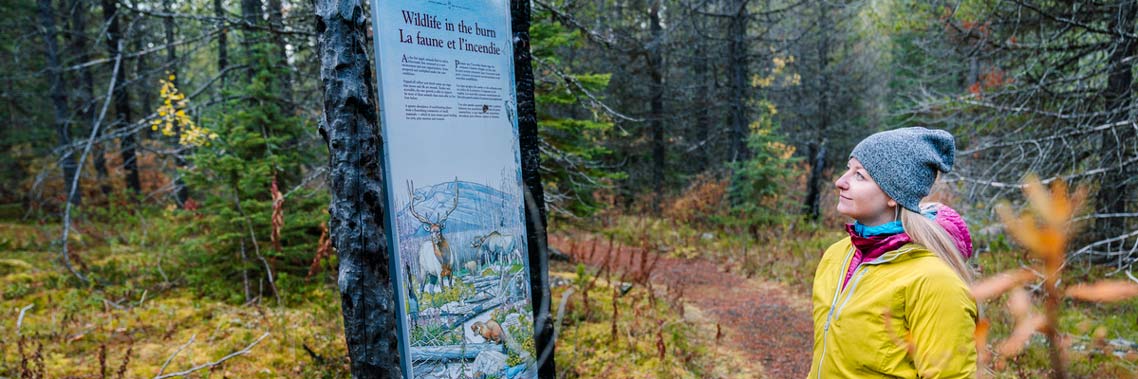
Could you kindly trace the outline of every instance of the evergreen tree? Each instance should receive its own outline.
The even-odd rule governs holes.
[[[226,107],[233,110],[219,115],[211,129],[219,136],[213,143],[197,149],[190,159],[192,166],[186,176],[188,184],[206,196],[200,209],[203,215],[196,224],[215,236],[209,244],[195,247],[197,254],[189,254],[201,266],[199,287],[209,294],[228,294],[234,301],[237,294],[229,291],[239,277],[243,283],[246,297],[250,296],[251,281],[264,280],[264,290],[278,289],[280,280],[305,272],[315,250],[328,201],[325,191],[311,190],[302,186],[307,165],[317,161],[317,151],[305,143],[305,130],[312,130],[312,124],[283,106],[280,80],[273,70],[280,67],[274,43],[255,44],[247,62],[253,74],[249,83],[228,96],[233,104]],[[298,188],[275,209],[273,200],[294,187]],[[283,220],[273,221],[274,210],[283,214]],[[274,229],[279,229],[279,238],[273,241]],[[227,280],[216,281],[219,275]]]
[[[530,29],[536,86],[535,90],[539,130],[542,146],[542,173],[547,204],[556,216],[586,216],[602,207],[592,195],[595,191],[606,186],[607,180],[623,178],[623,173],[603,164],[602,160],[613,153],[605,144],[612,134],[613,124],[595,96],[605,90],[609,83],[610,74],[587,73],[583,74],[571,73],[568,67],[559,56],[565,47],[579,47],[584,41],[579,31],[570,31],[543,12],[539,12]]]

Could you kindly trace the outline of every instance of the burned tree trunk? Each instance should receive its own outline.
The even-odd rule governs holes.
[[[529,0],[511,0],[510,5],[514,47],[514,66],[522,176],[527,194],[526,200],[527,240],[531,294],[534,307],[534,335],[537,354],[538,377],[548,379],[555,378],[553,322],[550,312],[550,286],[548,278],[548,263],[546,225],[546,209],[544,203],[544,193],[539,172],[540,162],[540,140],[537,127],[535,90],[529,32],[531,10]]]
[[[170,75],[174,76],[173,83],[177,87],[177,54],[175,37],[175,23],[172,15],[174,11],[173,9],[172,0],[163,0],[163,6],[164,10],[171,15],[166,16],[163,21],[167,54],[166,63]],[[185,184],[180,172],[175,175],[174,182],[174,191],[176,203],[180,206],[184,205],[189,196],[188,188]],[[186,167],[186,161],[184,155],[183,146],[180,146],[181,132],[181,125],[174,127],[174,137],[175,143],[179,144],[179,148],[174,158],[177,169],[181,170]]]
[[[807,194],[804,206],[804,210],[809,218],[816,221],[820,219],[820,201],[821,189],[825,184],[821,182],[822,175],[824,170],[827,156],[826,146],[827,140],[823,139],[821,143],[810,142],[808,156],[811,160],[810,165],[809,175],[807,183]]]
[[[1132,164],[1124,163],[1133,158],[1134,144],[1138,139],[1132,126],[1106,129],[1102,134],[1101,149],[1101,167],[1108,170],[1104,173],[1101,187],[1096,196],[1097,212],[1103,214],[1124,214],[1128,212],[1128,203],[1134,180],[1134,169]],[[1103,123],[1117,122],[1129,119],[1132,105],[1134,80],[1133,73],[1135,54],[1138,49],[1138,40],[1118,34],[1115,38],[1109,60],[1110,67],[1107,87],[1103,94],[1106,116]],[[1114,217],[1105,217],[1096,220],[1094,229],[1100,239],[1110,239],[1124,234],[1128,231],[1126,218]],[[1117,18],[1112,18],[1110,31],[1133,31],[1135,27],[1135,19],[1138,14],[1138,6],[1134,2],[1120,3]],[[1108,251],[1114,251],[1125,248],[1126,240],[1109,245]]]
[[[87,28],[87,16],[91,4],[82,0],[73,0],[70,5],[72,9],[70,31],[67,35],[69,46],[79,62],[86,62],[94,56],[88,43]],[[94,92],[94,79],[89,67],[81,67],[76,78],[77,82],[73,87],[77,91],[72,95],[77,99],[85,99],[78,102],[82,105],[79,112],[80,124],[89,122],[94,128],[96,112],[96,96]],[[103,195],[110,195],[112,188],[108,182],[108,172],[102,143],[95,143],[93,147],[92,160],[100,190]]]
[[[124,170],[126,174],[126,182],[129,189],[135,194],[141,193],[141,185],[136,156],[136,136],[130,125],[132,116],[127,82],[125,78],[125,70],[119,70],[114,81],[119,83],[113,91],[113,97],[115,109],[115,117],[114,124],[123,129],[124,134],[120,143]],[[122,53],[120,50],[122,37],[119,20],[123,17],[118,13],[117,3],[113,0],[102,0],[103,18],[107,21],[106,34],[106,40],[109,56],[113,58]]]
[[[63,74],[60,65],[54,9],[50,0],[38,0],[38,6],[41,20],[50,80],[50,96],[53,107],[54,122],[60,145],[63,149],[61,160],[64,183],[70,183],[64,187],[67,192],[66,199],[74,204],[80,204],[80,197],[78,192],[71,184],[77,168],[77,164],[75,156],[67,146],[71,144],[70,127],[67,117],[67,103],[63,88]]]
[[[653,2],[649,9],[650,28],[653,40],[652,46],[648,52],[649,73],[652,81],[652,87],[650,97],[651,126],[653,167],[652,174],[655,191],[652,204],[653,212],[659,214],[664,195],[666,168],[666,150],[663,120],[664,114],[663,100],[665,87],[664,78],[665,67],[663,67],[663,33],[660,14],[662,5],[660,0]]]
[[[748,0],[737,0],[731,5],[734,9],[729,21],[729,30],[728,58],[730,70],[730,121],[730,150],[729,161],[734,162],[747,160],[750,156],[747,141],[749,122],[747,118],[747,112],[749,69],[748,47],[746,39],[749,17],[747,10]]]
[[[319,129],[329,149],[330,186],[332,191],[330,234],[339,258],[339,287],[352,375],[356,378],[397,378],[402,376],[399,356],[396,321],[395,294],[390,275],[388,254],[392,253],[385,238],[383,225],[385,197],[382,182],[382,148],[366,46],[366,22],[364,10],[359,0],[317,0],[316,4],[318,43],[324,99],[324,112]]]

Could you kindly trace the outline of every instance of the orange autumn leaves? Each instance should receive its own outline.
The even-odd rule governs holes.
[[[1020,354],[1034,333],[1041,332],[1049,338],[1054,377],[1062,377],[1064,371],[1061,350],[1064,344],[1058,330],[1059,305],[1064,297],[1091,302],[1115,302],[1138,296],[1138,283],[1124,280],[1107,280],[1089,284],[1078,284],[1061,287],[1061,272],[1066,261],[1066,249],[1071,236],[1071,221],[1086,195],[1085,187],[1070,194],[1066,182],[1055,180],[1049,191],[1035,176],[1025,180],[1024,191],[1031,208],[1017,215],[1005,204],[996,208],[1009,234],[1040,261],[1036,266],[1007,271],[979,281],[972,286],[972,292],[977,302],[981,303],[1008,293],[1007,310],[1015,319],[1015,327],[1007,338],[996,345],[995,352],[1001,357],[996,366],[1001,366],[1004,359]],[[978,322],[975,335],[981,362],[985,364],[992,359],[985,348],[990,324],[986,318]],[[1036,311],[1030,293],[1023,288],[1025,284],[1042,278],[1043,304],[1042,313]]]

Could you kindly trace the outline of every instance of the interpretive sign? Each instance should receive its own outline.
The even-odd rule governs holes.
[[[398,323],[405,377],[412,378],[536,377],[534,326],[516,110],[509,3],[505,0],[452,0],[402,1],[380,0],[373,4],[374,34],[385,157],[385,173],[392,274],[401,316]]]

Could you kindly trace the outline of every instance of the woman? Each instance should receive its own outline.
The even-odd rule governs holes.
[[[971,255],[971,242],[962,220],[950,208],[933,205],[923,213],[919,201],[927,195],[939,172],[948,172],[952,168],[955,150],[953,137],[945,131],[913,127],[877,133],[860,142],[851,153],[847,171],[835,182],[839,195],[837,210],[856,221],[845,228],[850,235],[828,248],[818,266],[813,287],[813,308],[815,343],[810,378],[971,378],[975,376],[977,354],[973,338],[978,308],[967,287],[973,275],[964,260]]]

